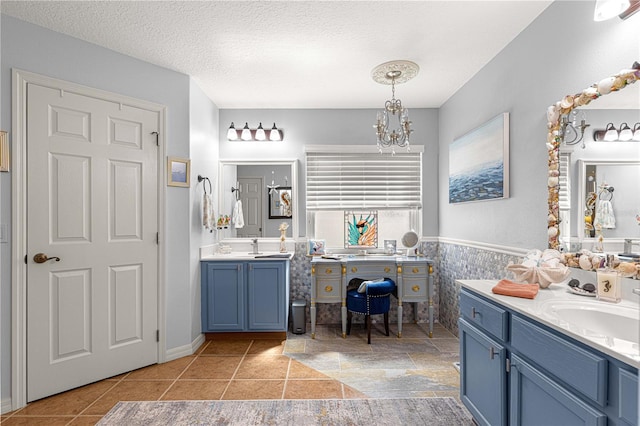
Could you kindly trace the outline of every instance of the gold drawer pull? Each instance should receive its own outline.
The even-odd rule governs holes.
[[[419,292],[420,288],[420,286],[418,285],[414,285],[412,288],[413,291],[415,292]]]
[[[328,268],[327,268],[325,272],[327,273],[325,274],[330,274],[332,273],[332,269]]]
[[[352,267],[351,270],[352,273],[358,272],[356,271],[358,270],[357,267]]]
[[[331,285],[327,285],[325,288],[325,292],[329,293],[333,291],[333,287]]]
[[[412,269],[412,271],[414,274],[419,272],[419,268],[415,267]]]
[[[429,265],[429,274],[433,274],[433,266],[431,265]]]
[[[390,272],[390,268],[389,267],[385,267],[384,270],[387,274],[388,273]]]

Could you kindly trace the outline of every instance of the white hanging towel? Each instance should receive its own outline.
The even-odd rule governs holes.
[[[239,229],[244,227],[244,222],[242,204],[240,200],[237,200],[234,206],[232,217],[232,221],[236,229]]]
[[[616,227],[614,211],[613,210],[612,203],[608,200],[599,200],[596,210],[596,213],[594,222],[594,226],[599,225],[604,229],[612,229]]]
[[[202,219],[203,227],[211,232],[213,232],[215,225],[215,216],[211,199],[209,194],[205,193],[203,196],[202,207]]]

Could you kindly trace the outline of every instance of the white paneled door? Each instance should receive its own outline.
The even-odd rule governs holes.
[[[262,237],[263,218],[262,207],[263,203],[262,178],[237,178],[241,189],[240,196],[242,204],[244,216],[244,227],[237,230],[237,236],[242,237]]]
[[[159,124],[159,113],[89,96],[29,83],[27,90],[27,323],[27,400],[31,401],[157,362],[158,296],[158,148],[156,141]]]

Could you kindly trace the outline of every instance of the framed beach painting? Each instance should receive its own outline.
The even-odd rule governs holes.
[[[345,248],[377,248],[378,244],[378,211],[345,211]]]
[[[509,198],[509,113],[502,113],[479,127],[454,140],[449,147],[449,204]]]
[[[190,186],[190,159],[185,159],[173,157],[168,157],[167,162],[167,176],[168,180],[167,185],[169,186],[186,187]]]

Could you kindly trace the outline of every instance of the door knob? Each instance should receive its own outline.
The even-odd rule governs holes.
[[[58,262],[60,261],[60,257],[49,257],[45,254],[43,253],[37,253],[34,257],[33,259],[35,263],[44,263],[50,260],[54,260]]]

